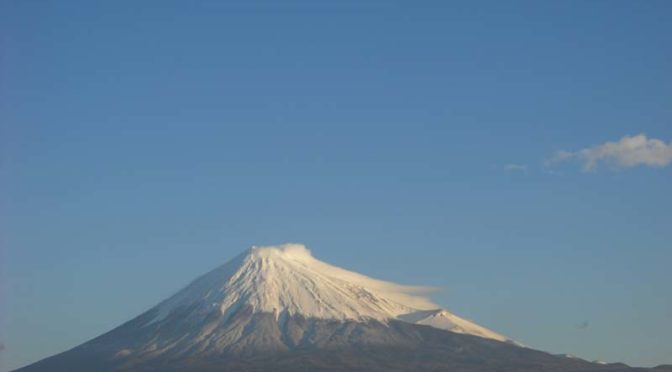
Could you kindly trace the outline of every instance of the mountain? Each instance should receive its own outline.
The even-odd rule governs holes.
[[[143,314],[113,330],[70,350],[17,370],[23,372],[98,371],[367,371],[430,371],[443,370],[466,371],[608,371],[633,371],[625,365],[602,365],[578,359],[556,356],[524,347],[508,338],[449,312],[423,297],[431,288],[405,286],[379,280],[333,266],[315,259],[304,245],[287,244],[282,246],[253,247],[227,263],[202,276],[174,295]]]

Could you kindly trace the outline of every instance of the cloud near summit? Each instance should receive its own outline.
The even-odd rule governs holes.
[[[659,139],[649,138],[644,134],[640,134],[633,136],[625,136],[616,142],[608,142],[575,151],[566,151],[564,150],[556,152],[553,157],[546,161],[546,165],[550,166],[567,161],[576,160],[582,163],[584,171],[590,171],[595,169],[602,164],[618,168],[629,168],[639,166],[644,166],[660,168],[668,166],[672,161],[672,142],[666,143]]]

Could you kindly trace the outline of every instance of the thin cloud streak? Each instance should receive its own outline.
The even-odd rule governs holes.
[[[525,172],[528,170],[528,166],[524,164],[517,164],[509,163],[511,164],[506,164],[504,167],[505,170],[511,172]]]

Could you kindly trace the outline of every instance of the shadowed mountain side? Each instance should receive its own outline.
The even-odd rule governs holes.
[[[316,319],[294,316],[283,319],[267,313],[254,313],[249,309],[240,309],[228,322],[227,330],[206,336],[197,344],[181,344],[180,339],[189,339],[187,329],[183,329],[177,321],[181,314],[175,314],[173,321],[141,327],[152,314],[147,313],[108,333],[70,350],[21,369],[16,372],[125,371],[305,371],[515,371],[639,371],[623,365],[600,365],[581,360],[556,356],[542,352],[476,336],[465,335],[400,321],[391,321],[387,324],[376,321],[363,322]],[[138,349],[153,340],[159,342],[148,349]],[[217,346],[232,338],[238,340],[222,348]]]

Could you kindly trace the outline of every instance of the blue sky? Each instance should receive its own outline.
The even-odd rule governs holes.
[[[7,370],[69,348],[118,325],[155,304],[193,279],[252,245],[305,242],[319,259],[390,281],[443,287],[434,299],[451,310],[538,349],[645,366],[672,362],[672,269],[672,154],[672,4],[666,1],[470,2],[258,2],[184,1],[40,2],[27,0],[0,2],[0,104],[2,207],[2,357]]]

